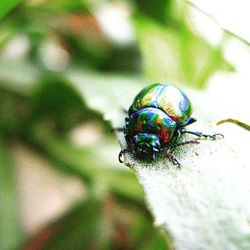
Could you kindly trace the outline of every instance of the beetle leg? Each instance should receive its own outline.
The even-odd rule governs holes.
[[[151,155],[152,161],[155,161],[156,157],[156,154],[153,152]]]
[[[184,141],[179,143],[174,144],[173,148],[174,147],[176,147],[181,146],[187,144],[191,144],[192,143],[197,144],[201,143],[197,140],[186,140],[188,141]]]
[[[173,154],[173,150],[171,149],[170,149],[166,151],[166,154],[169,159],[173,164],[174,165],[176,165],[179,169],[181,166],[181,165],[179,161]]]
[[[173,155],[170,155],[168,156],[170,161],[179,168],[181,167],[181,165],[178,159]]]
[[[175,145],[177,144],[180,137],[182,135],[181,130],[177,130],[176,133],[175,137],[174,135],[173,148],[174,146]]]
[[[123,159],[122,161],[122,156],[125,155],[123,154],[129,150],[126,148],[123,149],[119,152],[118,159],[120,163],[124,163]]]
[[[181,135],[182,134],[187,133],[192,134],[198,137],[203,138],[201,137],[214,140],[219,139],[225,138],[224,137],[223,135],[218,133],[210,135],[206,134],[204,134],[201,132],[190,131],[184,130],[180,130]]]

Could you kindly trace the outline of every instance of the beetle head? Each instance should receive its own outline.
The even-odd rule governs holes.
[[[160,151],[161,145],[159,137],[153,134],[141,133],[137,133],[133,138],[134,147],[136,154],[140,156],[144,156],[148,155],[153,156],[155,155],[155,153]]]

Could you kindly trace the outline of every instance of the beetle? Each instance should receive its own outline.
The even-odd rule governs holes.
[[[199,132],[186,130],[185,127],[195,122],[195,118],[191,117],[192,112],[191,103],[189,99],[183,91],[167,83],[155,83],[141,90],[135,98],[127,113],[127,117],[125,119],[125,127],[116,130],[123,131],[127,146],[120,151],[118,158],[121,163],[123,163],[122,157],[124,153],[128,151],[133,153],[138,158],[155,160],[156,155],[164,150],[167,156],[173,164],[179,166],[181,165],[177,158],[173,154],[174,149],[178,146],[190,143],[200,143],[196,140],[192,140],[180,142],[181,135],[188,133],[201,138],[216,139],[224,136],[220,134],[214,134],[210,135]]]

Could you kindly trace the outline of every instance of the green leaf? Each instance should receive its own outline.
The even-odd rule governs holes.
[[[133,0],[134,3],[136,7],[136,11],[139,13],[147,16],[164,24],[168,20],[170,19],[169,15],[171,2],[173,1],[169,0],[153,0],[155,1],[150,0],[146,1],[140,0]]]
[[[248,223],[250,216],[250,208],[249,204],[245,199],[248,195],[250,191],[250,187],[248,183],[250,172],[249,168],[240,164],[239,160],[235,156],[234,152],[224,144],[224,141],[211,141],[201,140],[199,145],[186,145],[181,148],[174,150],[176,155],[183,165],[180,170],[171,164],[164,154],[158,161],[151,164],[143,162],[139,162],[128,154],[126,164],[134,170],[145,192],[148,206],[152,212],[158,226],[165,231],[171,240],[167,240],[177,249],[229,249],[232,245],[236,249],[248,249],[250,245],[250,238],[248,234]],[[103,99],[101,111],[107,114],[113,108],[112,104],[129,102],[136,92],[136,86],[140,86],[140,81],[136,84],[126,85],[127,89],[126,92],[135,93],[128,96],[123,94],[122,85],[118,85],[121,91],[116,91],[112,84],[111,77],[109,82],[105,77],[95,79],[89,76],[86,78],[78,72],[70,73],[70,78],[81,90],[81,85],[88,80],[93,83],[89,88],[85,89],[87,100],[91,101],[94,98],[102,97]],[[207,125],[198,122],[190,126],[190,130],[198,131],[211,132]],[[123,134],[119,134],[121,146],[125,144]],[[103,86],[99,83],[100,89],[96,87],[100,81],[107,82],[107,85]],[[117,116],[110,119],[118,120]],[[116,78],[116,84],[121,82]],[[119,101],[113,98],[118,96]],[[93,105],[93,107],[98,108],[98,106]]]
[[[143,241],[142,239],[142,244],[136,249],[143,250],[149,250],[153,249],[160,250],[165,250],[172,249],[166,245],[166,242],[164,238],[158,231],[159,230],[152,230],[150,236],[151,237],[147,237],[147,234],[146,236],[147,238]]]
[[[142,17],[135,19],[135,25],[137,33],[139,45],[142,54],[145,74],[150,79],[154,82],[163,82],[167,81],[180,82],[199,88],[201,88],[205,86],[208,79],[216,70],[223,69],[230,69],[230,68],[223,58],[222,50],[224,39],[218,47],[213,48],[201,37],[193,32],[185,23],[179,23],[177,28],[170,26],[168,27],[157,24],[144,17]]]
[[[23,236],[21,230],[20,223],[20,219],[18,215],[18,208],[16,190],[16,184],[15,173],[14,175],[15,170],[13,167],[7,147],[5,142],[2,136],[0,138],[0,240],[0,249],[4,249],[9,250],[16,249],[19,245],[21,241]]]
[[[111,116],[115,114],[117,119],[120,114],[121,116],[121,109],[124,108],[124,109],[128,108],[128,104],[132,102],[134,96],[125,94],[129,87],[129,90],[134,92],[138,91],[148,83],[144,78],[133,75],[113,74],[101,74],[97,72],[93,71],[84,71],[79,68],[74,67],[65,72],[65,78],[73,84],[75,88],[79,90],[82,96],[84,96],[89,107],[93,108],[95,110],[99,111],[107,116],[107,120],[112,122],[116,120],[111,118]],[[123,123],[124,116],[123,114],[122,119]]]
[[[87,109],[86,105],[84,102],[83,98],[77,90],[71,84],[60,77],[56,75],[51,75],[47,74],[47,76],[42,78],[34,87],[32,94],[32,98],[31,102],[32,106],[32,113],[30,118],[31,122],[36,122],[36,120],[42,120],[51,123],[55,128],[59,132],[63,133],[67,132],[74,126],[81,121],[86,120],[99,118],[101,121],[101,115]]]
[[[43,8],[56,10],[61,12],[61,13],[65,11],[75,11],[83,13],[83,12],[87,10],[87,6],[85,2],[86,1],[78,0],[69,1],[67,0],[54,0],[56,1],[51,1],[43,3]]]
[[[13,9],[22,1],[20,0],[1,0],[0,3],[0,20],[5,16]]]
[[[250,187],[249,183],[250,175],[250,170],[249,166],[242,165],[232,152],[231,148],[226,145],[223,140],[219,141],[211,141],[201,140],[199,145],[186,145],[175,149],[174,154],[182,164],[180,170],[170,162],[164,154],[155,163],[139,162],[128,153],[125,156],[125,163],[135,171],[144,190],[149,208],[152,212],[155,219],[155,224],[169,234],[172,241],[173,247],[177,250],[182,249],[191,250],[202,249],[206,250],[225,249],[250,249],[249,225],[250,213],[250,204],[247,199],[250,193]],[[208,127],[197,123],[195,128],[192,124],[192,130],[196,131],[200,130],[208,132]]]

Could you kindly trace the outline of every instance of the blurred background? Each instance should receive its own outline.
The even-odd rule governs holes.
[[[23,1],[12,0],[0,2],[0,207],[0,250],[23,249],[27,250],[48,249],[72,250],[85,249],[171,249],[171,240],[153,226],[153,219],[146,207],[142,191],[133,172],[118,162],[117,155],[121,148],[111,127],[123,127],[123,108],[127,109],[138,91],[143,87],[153,82],[166,81],[184,89],[191,98],[195,115],[211,123],[226,118],[235,118],[250,124],[249,109],[249,43],[250,39],[248,7],[246,1],[218,1],[129,0],[125,1],[113,0],[29,0]],[[246,161],[246,146],[250,139],[248,133],[234,125],[221,125],[228,142],[242,161]]]

